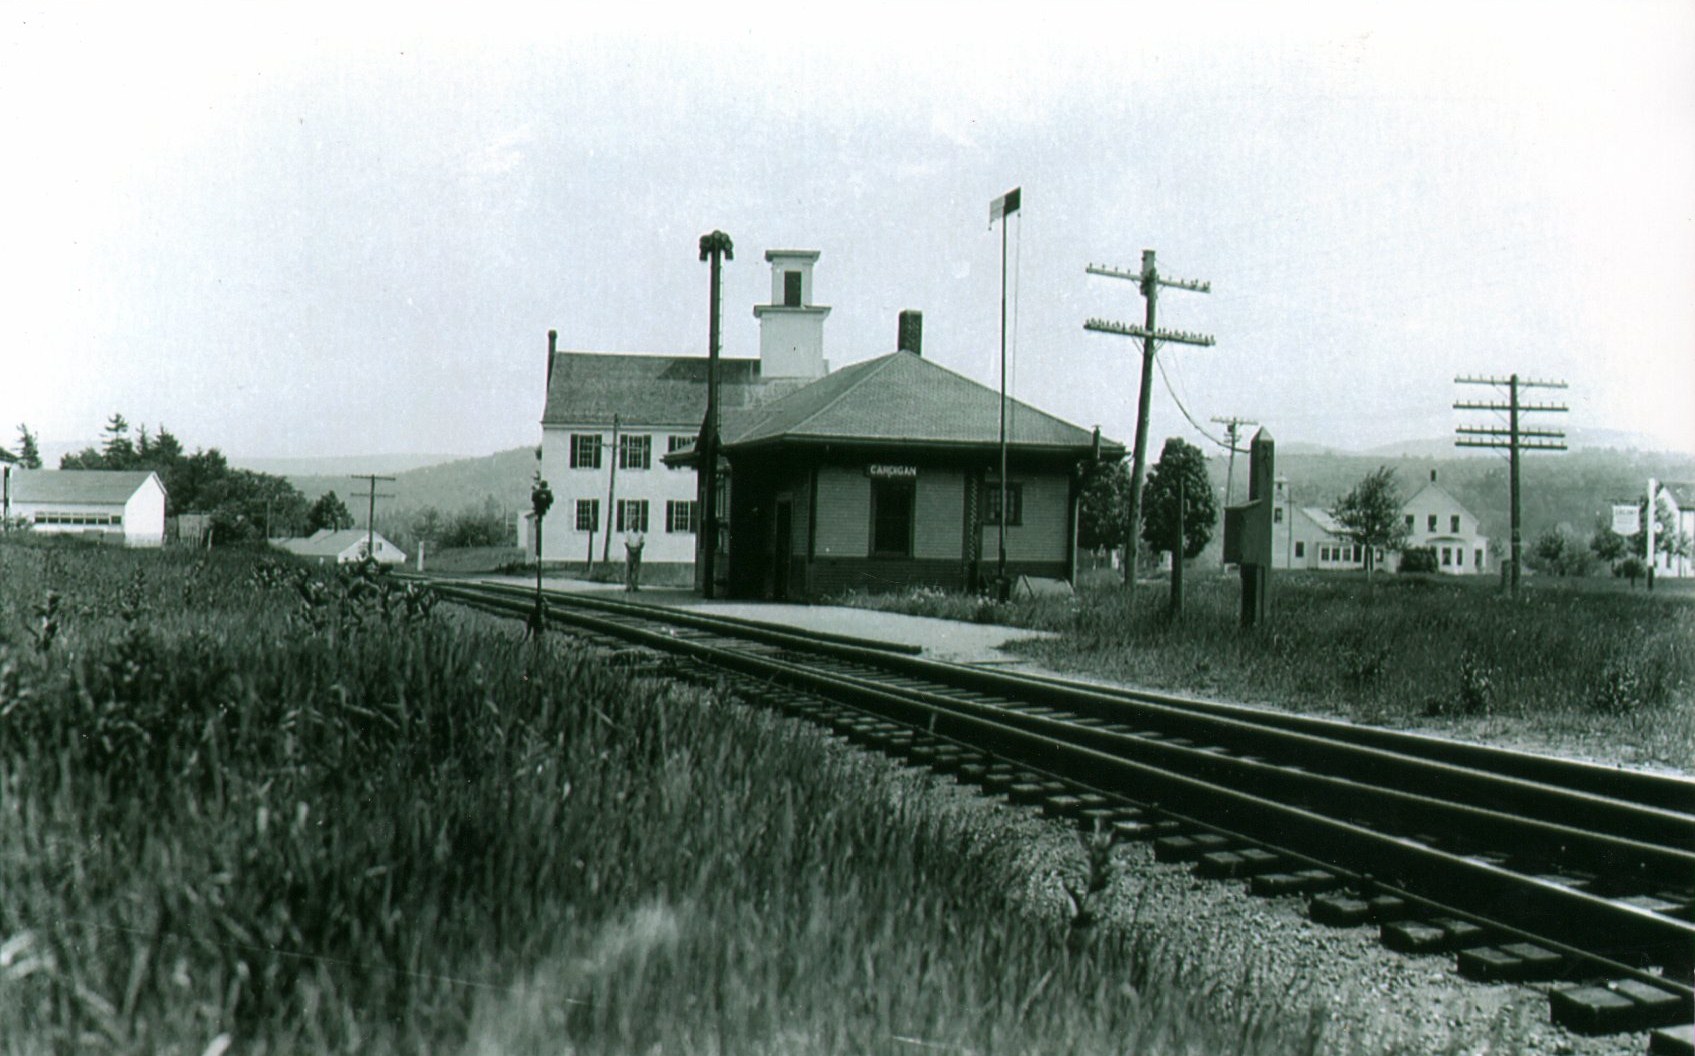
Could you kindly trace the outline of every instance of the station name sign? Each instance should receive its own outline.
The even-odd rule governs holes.
[[[915,479],[918,475],[918,467],[914,465],[890,464],[881,464],[873,463],[866,466],[866,476],[875,479]]]

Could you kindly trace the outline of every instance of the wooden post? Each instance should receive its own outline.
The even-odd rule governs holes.
[[[1180,472],[1177,477],[1177,505],[1172,554],[1172,568],[1170,590],[1170,615],[1174,618],[1181,615],[1183,604],[1183,557],[1185,530],[1185,490],[1183,477]]]

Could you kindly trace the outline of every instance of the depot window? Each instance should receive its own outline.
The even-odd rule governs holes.
[[[998,481],[991,480],[985,483],[983,520],[986,525],[998,525],[1000,521],[1001,488]],[[1009,527],[1022,525],[1022,484],[1018,483],[1008,482],[1006,486],[1006,501],[1009,512],[1007,523]]]
[[[872,555],[880,557],[908,557],[912,556],[915,501],[915,481],[900,479],[872,479],[871,486]]]

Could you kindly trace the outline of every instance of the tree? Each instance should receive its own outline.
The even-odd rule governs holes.
[[[101,453],[106,462],[105,469],[131,469],[137,458],[135,445],[129,436],[129,424],[122,414],[114,412],[105,427],[105,438],[102,445]]]
[[[354,519],[347,507],[333,490],[321,496],[310,508],[306,516],[306,532],[311,535],[322,529],[339,530],[354,527]]]
[[[168,512],[209,515],[217,545],[262,540],[274,525],[298,525],[306,519],[307,501],[286,478],[231,467],[216,447],[184,455],[182,443],[162,425],[151,437],[143,426],[139,445],[129,439],[129,424],[122,414],[113,414],[107,424],[102,449],[90,448],[61,457],[61,470],[153,470],[160,475],[167,493]]]
[[[1121,546],[1128,528],[1130,480],[1128,465],[1121,460],[1114,462],[1094,462],[1086,464],[1079,499],[1079,545],[1089,549]]]
[[[1629,554],[1630,539],[1614,531],[1607,516],[1603,513],[1589,539],[1589,547],[1594,556],[1599,560],[1615,566]]]
[[[1177,522],[1179,480],[1183,490],[1183,559],[1192,559],[1199,555],[1210,540],[1218,513],[1208,474],[1206,457],[1199,449],[1179,438],[1169,438],[1165,443],[1158,461],[1150,472],[1144,485],[1141,537],[1152,550],[1172,551]]]
[[[1375,567],[1375,554],[1378,549],[1390,552],[1402,550],[1408,538],[1408,529],[1402,511],[1404,501],[1393,470],[1387,466],[1381,466],[1361,480],[1328,511],[1341,528],[1341,534],[1361,547],[1364,554],[1368,580],[1372,577]]]
[[[37,436],[24,424],[19,424],[18,429],[19,436],[18,443],[18,464],[21,469],[38,469],[42,468]]]
[[[1533,541],[1527,559],[1530,566],[1538,571],[1562,577],[1587,575],[1594,557],[1586,542],[1568,525],[1561,524],[1546,530]]]

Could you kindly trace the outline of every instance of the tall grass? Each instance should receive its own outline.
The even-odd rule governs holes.
[[[1166,589],[1145,584],[1129,596],[1117,585],[1092,586],[1069,598],[1034,598],[1003,603],[930,591],[843,600],[894,611],[1055,631],[1053,637],[1015,642],[1009,647],[1055,669],[1132,684],[1329,713],[1369,722],[1447,726],[1487,736],[1512,729],[1631,759],[1687,766],[1695,751],[1695,598],[1686,591],[1634,591],[1538,583],[1514,601],[1488,583],[1429,578],[1280,574],[1274,582],[1270,625],[1247,632],[1238,627],[1239,585],[1234,578],[1191,576],[1182,618],[1168,618]]]
[[[0,546],[0,1052],[198,1052],[233,1042],[238,1051],[706,1052],[1310,1052],[1320,1043],[1317,1021],[1269,996],[1223,989],[1149,930],[1107,931],[1080,944],[1060,902],[1058,875],[1088,893],[1105,884],[1100,854],[1074,853],[1036,873],[1025,849],[974,800],[936,801],[920,778],[871,763],[812,730],[701,690],[642,681],[553,638],[536,644],[516,630],[446,615],[383,583],[277,566],[257,557]]]

